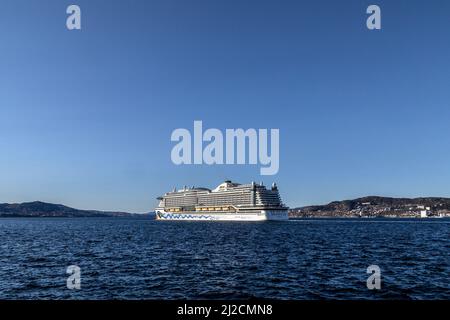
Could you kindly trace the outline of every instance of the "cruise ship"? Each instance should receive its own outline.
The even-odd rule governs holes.
[[[155,211],[157,220],[207,220],[230,221],[252,221],[275,220],[288,220],[288,208],[282,202],[279,194],[277,185],[273,183],[271,188],[267,189],[262,183],[258,184],[254,182],[247,184],[240,184],[227,180],[212,190],[205,188],[194,187],[190,188],[185,187],[178,191],[176,189],[157,198],[160,202]]]

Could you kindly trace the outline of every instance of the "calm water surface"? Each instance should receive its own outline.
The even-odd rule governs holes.
[[[0,222],[0,299],[241,299],[252,298],[305,299],[450,299],[450,221],[446,219],[413,220],[383,219],[362,220],[344,219],[294,220],[286,222],[237,223],[231,222],[164,222],[141,218],[83,218],[79,219],[41,218],[2,218]],[[366,288],[367,267],[373,264],[380,266],[382,274],[382,290],[372,291]],[[81,290],[66,289],[66,267],[77,264],[81,269]]]

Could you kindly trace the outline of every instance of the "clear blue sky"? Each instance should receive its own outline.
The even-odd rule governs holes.
[[[450,196],[450,1],[285,1],[227,0],[93,1],[75,0],[35,1],[7,0],[0,3],[0,202],[18,202],[38,200],[61,203],[80,208],[144,212],[152,210],[156,202],[155,197],[177,186],[190,185],[213,187],[226,178],[244,182],[254,181],[278,182],[283,199],[290,206],[314,204],[367,195],[404,196]],[[280,128],[280,171],[276,176],[260,177],[259,166],[176,166],[170,161],[170,133],[177,128],[192,128],[194,120],[203,120],[204,127],[227,128]],[[382,31],[370,31],[365,27],[366,7],[377,3],[382,9]],[[79,4],[82,11],[82,31],[68,31],[65,26],[67,5]]]

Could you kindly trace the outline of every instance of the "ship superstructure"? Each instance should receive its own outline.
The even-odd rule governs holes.
[[[227,180],[212,190],[205,188],[194,187],[190,188],[185,187],[178,191],[175,189],[158,198],[160,202],[158,206],[155,210],[157,219],[180,220],[230,220],[247,221],[270,220],[284,220],[288,219],[288,208],[282,203],[277,186],[274,182],[269,190],[261,183],[239,184]]]

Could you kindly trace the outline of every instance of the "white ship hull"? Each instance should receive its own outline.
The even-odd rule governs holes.
[[[270,220],[281,221],[288,220],[288,210],[278,210],[274,211],[270,210],[265,210],[257,211],[254,213],[238,213],[216,212],[208,213],[210,212],[185,212],[181,213],[167,212],[162,209],[156,209],[156,220],[162,220],[205,221],[266,221]]]

